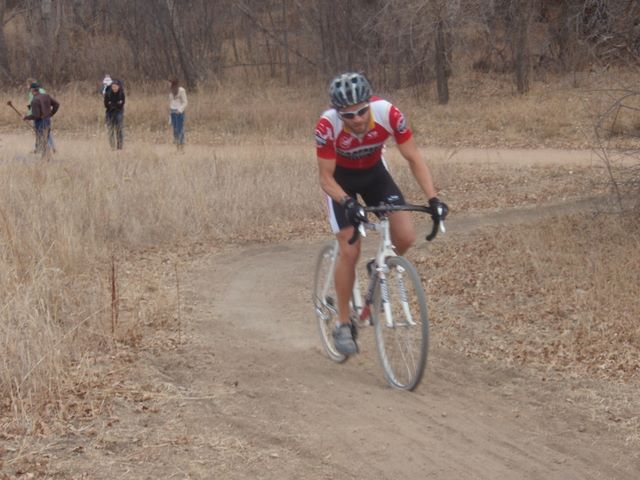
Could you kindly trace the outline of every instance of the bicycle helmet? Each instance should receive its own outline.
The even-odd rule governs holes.
[[[368,101],[371,96],[371,86],[365,77],[358,73],[345,73],[336,77],[331,81],[329,90],[332,104],[335,108],[342,108]]]

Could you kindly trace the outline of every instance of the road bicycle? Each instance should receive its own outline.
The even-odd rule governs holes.
[[[386,380],[392,387],[405,390],[414,390],[421,381],[427,361],[429,334],[428,312],[425,293],[419,276],[413,264],[405,258],[397,255],[391,242],[388,214],[395,211],[413,211],[433,215],[433,209],[428,206],[406,204],[363,207],[364,213],[375,213],[380,222],[362,221],[349,242],[353,243],[368,230],[379,233],[379,242],[375,256],[367,265],[369,280],[365,295],[361,295],[359,282],[356,278],[350,303],[350,318],[355,339],[358,328],[374,325],[377,350]],[[339,254],[338,240],[333,240],[321,249],[316,265],[313,290],[313,300],[321,342],[325,352],[330,359],[338,363],[346,361],[348,357],[337,351],[333,343],[332,332],[337,316],[337,299],[334,284],[335,265]],[[445,233],[444,222],[434,220],[433,229],[426,237],[429,242],[434,239],[439,231]]]

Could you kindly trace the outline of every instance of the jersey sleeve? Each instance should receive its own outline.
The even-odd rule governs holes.
[[[412,132],[407,125],[406,119],[402,113],[399,109],[392,105],[389,112],[389,119],[390,125],[392,129],[395,140],[397,144],[401,144],[407,141],[412,136]]]
[[[316,125],[315,134],[316,149],[318,157],[326,159],[335,159],[336,157],[334,139],[335,141],[333,128],[330,121],[323,116]]]

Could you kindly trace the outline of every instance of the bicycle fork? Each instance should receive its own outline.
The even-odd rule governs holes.
[[[412,315],[408,297],[402,275],[404,271],[401,267],[397,267],[396,275],[391,275],[387,276],[384,272],[377,272],[372,276],[370,284],[364,299],[364,306],[357,309],[359,322],[364,323],[369,319],[371,308],[373,304],[376,287],[379,285],[380,290],[381,310],[385,317],[385,325],[389,328],[393,328],[397,326],[413,326],[417,325]],[[393,281],[396,283],[400,302],[406,323],[397,323],[392,312],[389,294],[389,281]],[[354,288],[354,293],[357,286],[357,284]],[[357,296],[359,299],[359,292]]]

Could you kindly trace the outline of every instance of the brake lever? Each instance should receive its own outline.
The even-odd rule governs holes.
[[[432,230],[426,237],[426,241],[432,241],[437,235],[439,230],[443,235],[446,231],[444,220],[439,219],[434,221]],[[443,210],[442,207],[438,207],[438,215],[441,215]]]

